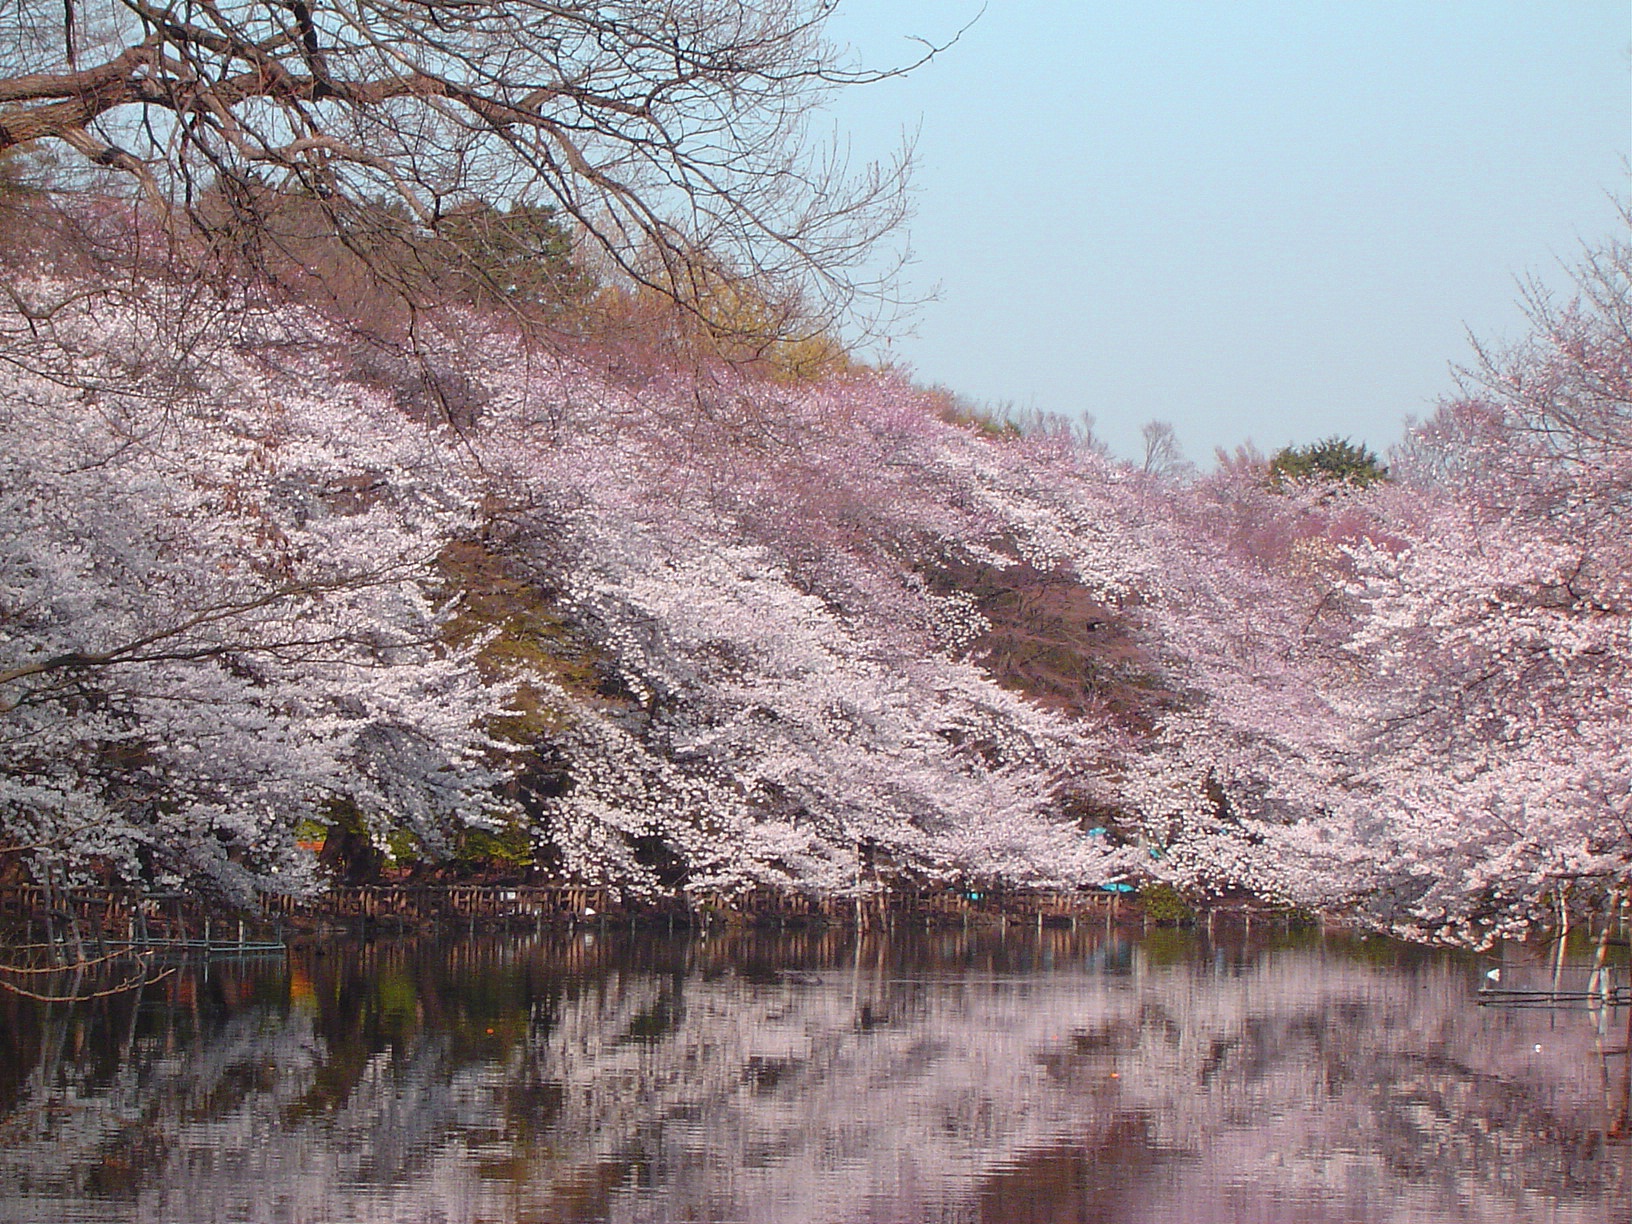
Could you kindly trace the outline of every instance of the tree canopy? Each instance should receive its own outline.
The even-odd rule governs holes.
[[[878,177],[843,197],[809,174],[801,120],[822,90],[853,80],[818,36],[828,3],[659,0],[613,5],[389,1],[28,3],[5,10],[0,152],[57,143],[94,170],[142,182],[161,216],[87,196],[78,231],[133,249],[182,216],[223,241],[282,241],[289,266],[337,241],[367,269],[373,241],[398,241],[450,309],[414,313],[411,346],[358,345],[359,320],[283,294],[232,294],[131,255],[131,275],[28,257],[10,223],[0,326],[0,872],[213,889],[236,898],[314,887],[322,869],[299,844],[302,820],[344,827],[377,856],[435,858],[479,830],[519,868],[639,893],[773,888],[855,895],[886,880],[1086,887],[1138,878],[1195,894],[1244,890],[1430,937],[1486,942],[1555,915],[1617,913],[1632,885],[1632,381],[1632,244],[1610,241],[1589,255],[1571,302],[1533,295],[1530,338],[1480,355],[1459,396],[1411,434],[1390,472],[1368,447],[1337,437],[1189,475],[1168,425],[1149,426],[1144,464],[1119,464],[1066,422],[979,412],[810,344],[758,361],[628,362],[603,333],[531,346],[502,301],[553,309],[574,292],[585,234],[635,279],[599,303],[637,318],[654,294],[689,303],[692,323],[725,333],[773,332],[802,283],[838,291],[898,196]],[[8,219],[40,206],[15,177],[0,192]]]

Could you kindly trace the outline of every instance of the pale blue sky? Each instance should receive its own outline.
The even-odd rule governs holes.
[[[906,79],[850,93],[834,110],[859,155],[883,155],[904,128],[918,129],[919,191],[909,288],[940,292],[891,350],[926,382],[943,383],[973,398],[1096,418],[1096,430],[1120,455],[1135,455],[1143,421],[1170,419],[1192,459],[1251,438],[1266,449],[1340,433],[1383,449],[1453,386],[1448,365],[1469,357],[1468,332],[1487,339],[1520,334],[1516,281],[1529,273],[1563,286],[1560,261],[1621,226],[1612,197],[1632,194],[1632,4],[1625,0],[1124,0],[993,0],[955,48]],[[875,66],[911,56],[910,35],[944,41],[980,10],[979,0],[851,0],[828,31]]]

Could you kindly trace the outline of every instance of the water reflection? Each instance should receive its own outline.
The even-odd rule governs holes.
[[[67,1009],[0,999],[0,1213],[4,1221],[449,1221],[981,1222],[988,1224],[1115,1222],[1607,1221],[1629,1219],[1629,1149],[1605,1136],[1626,1100],[1625,1008],[1600,1032],[1587,1011],[1477,1008],[1478,964],[1389,944],[1300,939],[1247,945],[1161,931],[1137,943],[1100,930],[856,940],[842,933],[780,938],[642,939],[606,933],[453,943],[345,944],[260,961],[216,962],[134,994]]]

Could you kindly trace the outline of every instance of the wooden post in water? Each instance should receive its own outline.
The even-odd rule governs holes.
[[[1597,992],[1607,1017],[1607,1010],[1612,1002],[1613,995],[1609,983],[1609,972],[1607,964],[1607,952],[1612,930],[1617,927],[1623,899],[1617,894],[1611,909],[1605,914],[1602,931],[1597,942],[1593,971],[1588,981],[1587,992],[1589,996]]]
[[[1557,944],[1555,952],[1552,988],[1555,995],[1560,991],[1567,941],[1570,931],[1569,912],[1562,888],[1554,890],[1555,905],[1558,912],[1558,922],[1556,932]],[[1606,916],[1606,931],[1609,924]]]

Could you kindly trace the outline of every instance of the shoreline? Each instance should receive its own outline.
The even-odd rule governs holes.
[[[335,935],[395,935],[457,930],[490,933],[614,927],[678,930],[843,928],[866,931],[999,927],[1072,929],[1090,923],[1113,927],[1204,926],[1210,930],[1221,921],[1333,928],[1346,926],[1327,915],[1307,915],[1245,896],[1175,907],[1165,895],[1156,903],[1109,891],[1052,892],[981,888],[917,890],[879,888],[861,896],[818,897],[767,890],[736,894],[699,894],[633,898],[609,888],[559,885],[449,885],[337,886],[310,897],[262,896],[258,910],[236,909],[192,893],[145,894],[129,889],[94,888],[63,890],[24,885],[0,888],[0,943],[14,947],[262,949]]]

